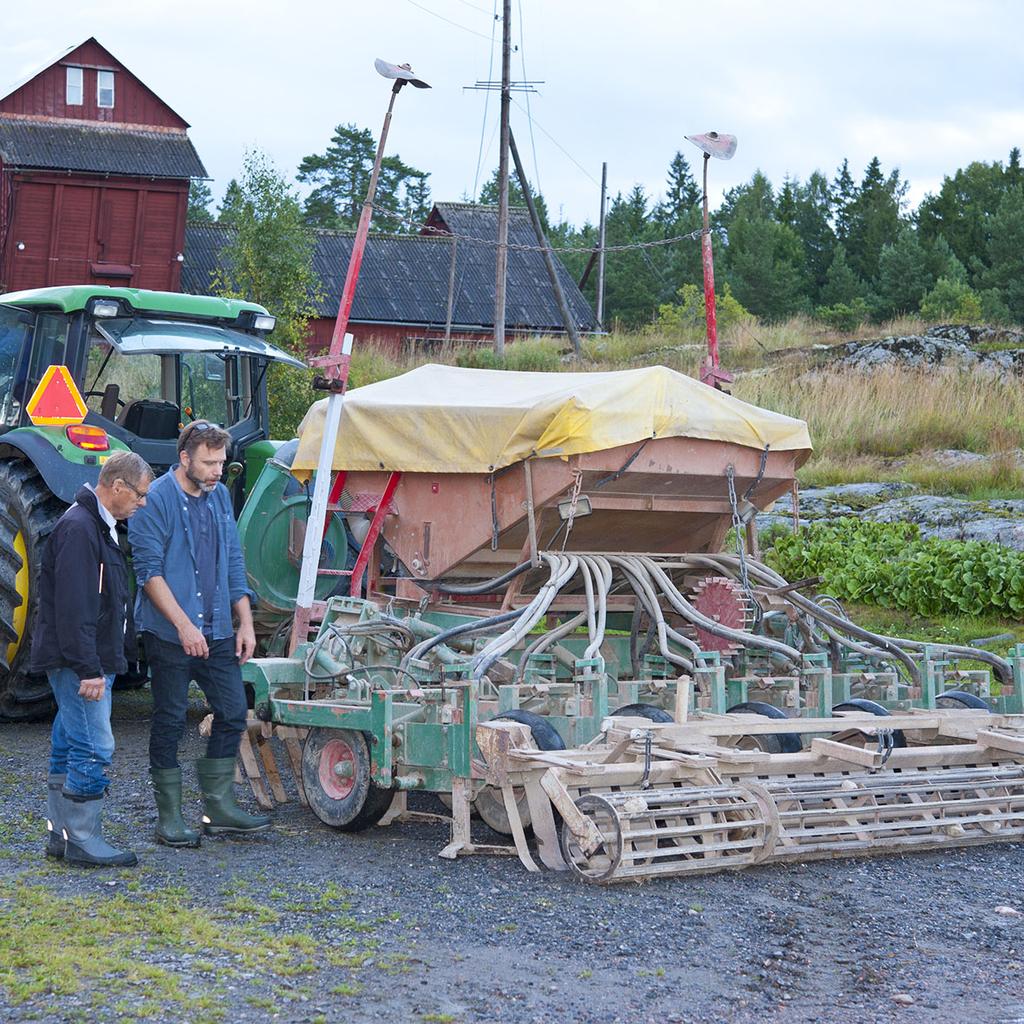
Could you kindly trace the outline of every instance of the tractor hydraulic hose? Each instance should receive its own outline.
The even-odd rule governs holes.
[[[438,591],[445,593],[459,595],[477,595],[484,594],[497,590],[534,566],[528,561],[518,565],[500,576],[490,580],[474,584],[451,584],[438,581],[417,581],[417,585],[425,589]]]
[[[522,615],[526,608],[517,609],[484,619],[477,620],[447,629],[420,643],[406,654],[401,663],[401,668],[407,668],[410,661],[419,659],[436,646],[456,637],[479,631],[486,630],[513,620]]]
[[[584,653],[584,658],[592,658],[597,656],[604,642],[607,622],[607,600],[613,576],[610,564],[605,558],[595,555],[581,556],[581,561],[590,567],[593,574],[597,590],[597,609],[595,637],[591,641]]]
[[[728,628],[702,614],[685,599],[662,568],[650,558],[640,555],[639,560],[660,583],[662,591],[676,611],[689,621],[714,635],[739,643],[743,646],[774,651],[782,655],[796,667],[800,665],[803,655],[793,647],[770,638]]]
[[[618,566],[638,597],[644,605],[655,627],[661,655],[669,662],[692,674],[694,670],[693,662],[671,651],[668,644],[670,639],[696,656],[701,650],[694,641],[670,628],[665,620],[657,598],[657,592],[645,568],[638,564],[636,559],[626,556],[606,555],[606,560],[612,565]]]
[[[901,646],[904,642],[876,634],[860,627],[848,619],[831,613],[811,600],[794,591],[789,591],[786,596],[790,602],[810,615],[823,625],[827,624],[839,631],[876,645],[880,650],[897,659],[905,666],[915,685],[920,685],[920,671],[915,661]],[[748,573],[767,585],[776,587],[787,585],[785,579],[765,564],[754,560],[747,560]],[[728,565],[735,565],[734,556],[720,555],[715,559]]]
[[[573,632],[586,620],[586,612],[580,612],[565,622],[542,635],[528,646],[523,652],[518,663],[515,678],[516,683],[521,682],[524,677],[526,666],[529,658],[536,654],[542,654],[550,647]]]
[[[541,556],[551,567],[552,572],[548,582],[543,585],[534,599],[524,610],[525,614],[515,622],[512,628],[494,640],[478,653],[472,663],[472,679],[477,680],[482,678],[491,664],[523,639],[543,616],[561,589],[575,574],[579,566],[579,559],[573,555],[554,555],[546,553]]]

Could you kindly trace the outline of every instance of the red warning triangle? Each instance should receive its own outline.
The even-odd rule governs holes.
[[[51,365],[47,369],[26,406],[27,412],[34,425],[68,425],[82,423],[88,410],[67,366]]]

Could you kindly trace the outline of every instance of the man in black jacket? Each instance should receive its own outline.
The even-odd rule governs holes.
[[[133,866],[138,862],[134,852],[117,850],[102,838],[102,805],[110,781],[105,772],[112,759],[114,741],[110,725],[111,687],[115,675],[127,671],[126,645],[134,645],[128,570],[117,539],[116,520],[129,518],[144,502],[154,474],[145,461],[136,453],[116,452],[103,464],[95,490],[86,485],[77,492],[76,500],[55,526],[45,548],[39,585],[40,603],[31,649],[31,671],[46,672],[59,709],[52,727],[48,785],[48,855],[81,866]]]

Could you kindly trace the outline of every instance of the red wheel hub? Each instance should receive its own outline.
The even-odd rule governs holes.
[[[355,787],[358,761],[352,748],[344,739],[332,738],[323,747],[320,756],[318,771],[319,782],[324,794],[333,799],[346,799]]]

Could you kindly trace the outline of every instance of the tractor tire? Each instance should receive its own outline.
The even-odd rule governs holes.
[[[28,673],[32,631],[38,614],[38,587],[44,543],[67,506],[51,493],[32,464],[26,461],[0,461],[0,722],[38,721],[50,717],[56,708],[46,676]]]

